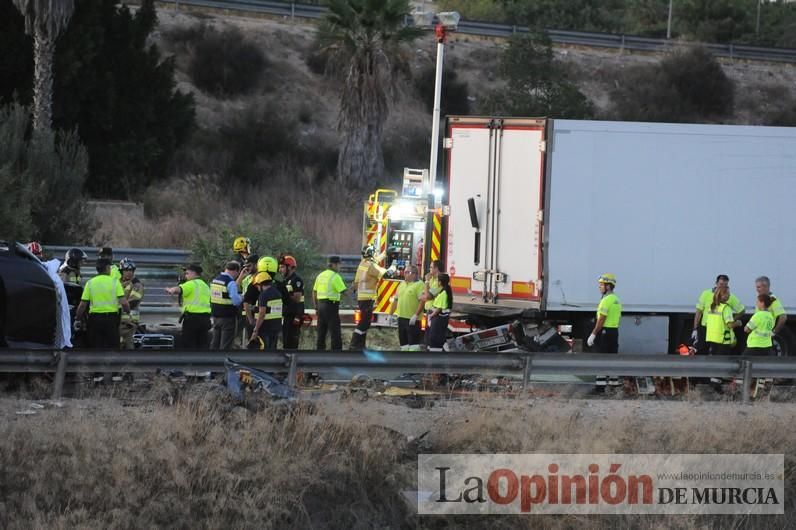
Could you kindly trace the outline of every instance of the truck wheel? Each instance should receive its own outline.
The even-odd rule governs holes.
[[[794,340],[794,336],[791,330],[787,328],[783,328],[773,339],[773,347],[775,354],[779,357],[787,357],[796,354],[796,343]]]

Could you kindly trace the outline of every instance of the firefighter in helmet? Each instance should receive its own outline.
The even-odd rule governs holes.
[[[120,333],[121,343],[122,349],[134,349],[133,335],[134,335],[140,322],[140,306],[144,293],[144,288],[142,282],[135,276],[136,266],[134,262],[129,258],[123,258],[119,263],[119,267],[122,276],[121,279],[125,297],[130,307],[130,312],[121,314]]]
[[[251,255],[251,241],[248,237],[240,236],[234,239],[233,246],[233,250],[235,253],[235,260],[239,262],[242,266],[246,263],[246,259]]]
[[[283,306],[282,295],[274,285],[272,275],[267,272],[258,272],[252,282],[257,288],[259,292],[257,314],[253,331],[248,348],[272,351],[277,349],[278,341],[282,326],[282,310]]]
[[[297,267],[297,261],[293,256],[285,255],[280,259],[280,272],[283,279],[278,285],[283,296],[283,317],[282,340],[284,349],[298,349],[299,345],[301,326],[303,322],[304,310],[304,284],[302,278],[296,273]]]
[[[256,321],[258,310],[258,306],[260,291],[255,281],[260,273],[268,273],[271,283],[278,270],[278,263],[276,259],[270,256],[263,256],[257,261],[255,273],[243,296],[243,304],[248,328],[249,336],[253,336],[252,334]]]
[[[597,280],[601,298],[597,308],[594,328],[586,341],[592,352],[608,354],[618,354],[618,347],[619,329],[622,311],[622,302],[614,292],[617,281],[616,276],[611,273],[604,273]],[[599,389],[604,390],[606,383],[615,386],[619,384],[618,378],[611,376],[607,381],[605,376],[598,376],[595,383]]]
[[[113,263],[113,249],[110,247],[100,247],[97,252],[98,256],[98,259],[107,259],[112,263],[111,268],[111,277],[118,280],[121,280],[121,273],[119,267]]]
[[[80,268],[88,258],[87,254],[79,248],[70,248],[65,255],[65,262],[59,269],[58,273],[64,283],[82,284],[82,278],[80,272]]]
[[[387,271],[376,263],[379,259],[375,255],[375,246],[367,245],[362,248],[362,259],[357,269],[354,281],[354,288],[357,292],[357,304],[360,315],[360,320],[353,332],[349,350],[360,350],[366,348],[366,334],[370,327],[377,295],[377,288],[379,281]]]

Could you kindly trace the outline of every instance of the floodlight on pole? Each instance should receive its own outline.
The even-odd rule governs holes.
[[[432,118],[432,128],[429,173],[428,181],[425,186],[425,192],[434,193],[435,189],[438,157],[439,131],[439,125],[441,110],[441,93],[443,70],[444,46],[447,40],[448,33],[456,30],[461,17],[458,12],[453,11],[449,12],[441,12],[436,14],[437,23],[434,27],[437,49],[434,100]],[[414,24],[419,27],[432,27],[434,15],[430,12],[417,10],[411,14]]]

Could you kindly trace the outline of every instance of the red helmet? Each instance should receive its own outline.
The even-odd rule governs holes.
[[[296,259],[292,256],[288,255],[284,255],[286,256],[283,256],[281,261],[285,266],[290,267],[296,268],[297,267],[297,263]]]
[[[28,243],[27,244],[26,246],[29,252],[38,257],[42,257],[42,249],[41,245],[37,242],[33,241]]]

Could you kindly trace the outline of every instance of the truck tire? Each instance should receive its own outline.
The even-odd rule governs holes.
[[[773,343],[773,347],[775,354],[779,357],[786,357],[796,354],[796,342],[793,333],[789,328],[785,327],[778,334],[774,336]]]

